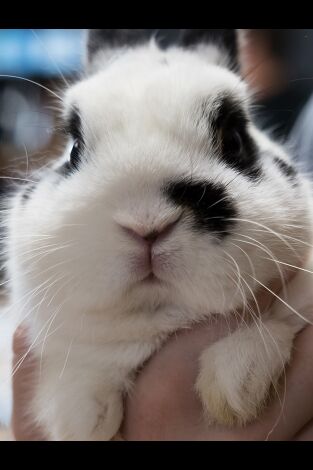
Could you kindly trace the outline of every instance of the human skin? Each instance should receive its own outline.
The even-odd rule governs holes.
[[[230,428],[209,424],[204,419],[201,404],[194,390],[194,385],[198,371],[198,360],[203,350],[219,339],[238,327],[240,322],[233,315],[226,319],[217,316],[205,323],[179,332],[171,337],[161,350],[147,362],[138,375],[133,389],[125,401],[125,417],[121,431],[122,439],[131,441],[142,440],[202,440],[206,441],[225,440],[313,440],[313,326],[307,326],[296,338],[291,364],[286,369],[286,388],[282,386],[278,397],[274,397],[260,418],[244,427]],[[32,375],[36,372],[37,364],[30,352],[13,377],[13,409],[12,428],[16,440],[46,440],[43,432],[32,424],[27,416],[27,405],[32,392]],[[25,328],[21,327],[16,331],[14,338],[14,361],[18,361],[28,348]],[[266,310],[274,298],[267,293],[260,292],[257,299],[262,311]],[[280,291],[280,283],[274,282],[271,286],[275,293]]]
[[[277,397],[258,420],[242,428],[234,428],[230,429],[220,426],[205,424],[201,405],[193,389],[197,373],[197,360],[203,349],[216,340],[218,336],[225,334],[227,327],[226,322],[221,321],[213,327],[205,328],[201,325],[172,339],[146,366],[143,374],[139,375],[133,394],[127,399],[126,415],[123,427],[123,435],[126,440],[195,440],[212,441],[221,440],[225,441],[268,440],[313,440],[313,326],[307,327],[296,339],[292,363],[286,370],[286,395],[284,400],[284,386],[280,393],[283,408]]]

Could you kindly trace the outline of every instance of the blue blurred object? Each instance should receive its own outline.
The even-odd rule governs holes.
[[[20,75],[24,77],[29,76],[40,76],[47,78],[58,76],[61,72],[64,75],[70,75],[81,70],[83,48],[84,30],[78,29],[42,29],[38,30],[12,29],[0,29],[0,74]]]

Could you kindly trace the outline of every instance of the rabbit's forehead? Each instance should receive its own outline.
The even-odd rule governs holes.
[[[223,100],[223,96],[230,96],[245,106],[247,102],[248,96],[245,84],[234,74],[220,67],[205,64],[191,69],[184,64],[177,64],[172,67],[157,66],[154,70],[141,70],[141,74],[135,73],[133,69],[126,80],[122,70],[113,74],[108,71],[101,72],[77,84],[68,90],[65,96],[65,114],[69,114],[73,106],[78,110],[82,118],[82,126],[91,127],[94,135],[101,134],[102,130],[119,127],[136,125],[138,123],[151,125],[153,120],[177,124],[183,119],[189,121],[197,118],[195,113],[201,110],[201,104],[205,103],[208,111],[211,105],[213,111],[219,99]]]

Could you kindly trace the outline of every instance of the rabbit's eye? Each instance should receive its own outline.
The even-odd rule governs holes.
[[[80,160],[81,147],[81,143],[80,139],[76,138],[74,141],[70,156],[70,160],[71,166],[75,168],[76,169],[78,169],[78,165]]]
[[[244,153],[244,148],[243,139],[240,133],[236,130],[233,130],[229,132],[224,134],[224,140],[223,142],[225,151],[227,151],[232,158],[237,159],[242,157]]]
[[[77,169],[79,165],[84,144],[80,113],[76,107],[73,107],[70,112],[66,123],[65,124],[65,132],[71,139],[73,143],[72,148],[70,154],[70,159],[67,165],[68,170]]]
[[[219,157],[223,162],[245,175],[254,180],[260,179],[261,173],[261,168],[259,160],[257,147],[249,132],[249,119],[248,114],[241,105],[240,103],[229,97],[225,97],[219,100],[215,108],[213,120],[211,122],[213,134],[213,140],[216,144],[217,152]]]
[[[258,160],[256,147],[253,141],[249,135],[245,127],[240,125],[235,127],[231,126],[225,128],[222,132],[221,147],[221,157],[223,161],[235,169],[255,180],[261,176],[261,169]]]

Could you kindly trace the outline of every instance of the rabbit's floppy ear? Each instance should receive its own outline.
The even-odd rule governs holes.
[[[223,56],[230,68],[237,71],[239,68],[238,49],[239,51],[240,30],[232,29],[178,29],[174,30],[138,29],[91,29],[87,31],[86,52],[86,67],[87,71],[93,71],[103,66],[105,62],[110,60],[118,51],[126,47],[134,47],[143,44],[153,37],[162,49],[174,44],[183,48],[196,50],[200,51],[199,46],[201,46],[201,53],[203,56],[206,52],[204,46],[214,47],[218,57]],[[101,57],[101,63],[96,60]],[[216,58],[216,53],[212,55]]]
[[[181,29],[180,43],[181,47],[197,49],[197,47],[205,45],[210,46],[215,46],[222,51],[221,52],[227,56],[228,62],[231,69],[238,70],[239,68],[239,50],[240,34],[239,30],[233,29]]]
[[[118,49],[122,49],[123,47],[136,46],[148,41],[153,34],[154,30],[150,29],[90,29],[87,31],[86,50],[86,62],[87,70],[95,68],[97,58],[101,53],[102,62],[110,59],[115,54]]]

